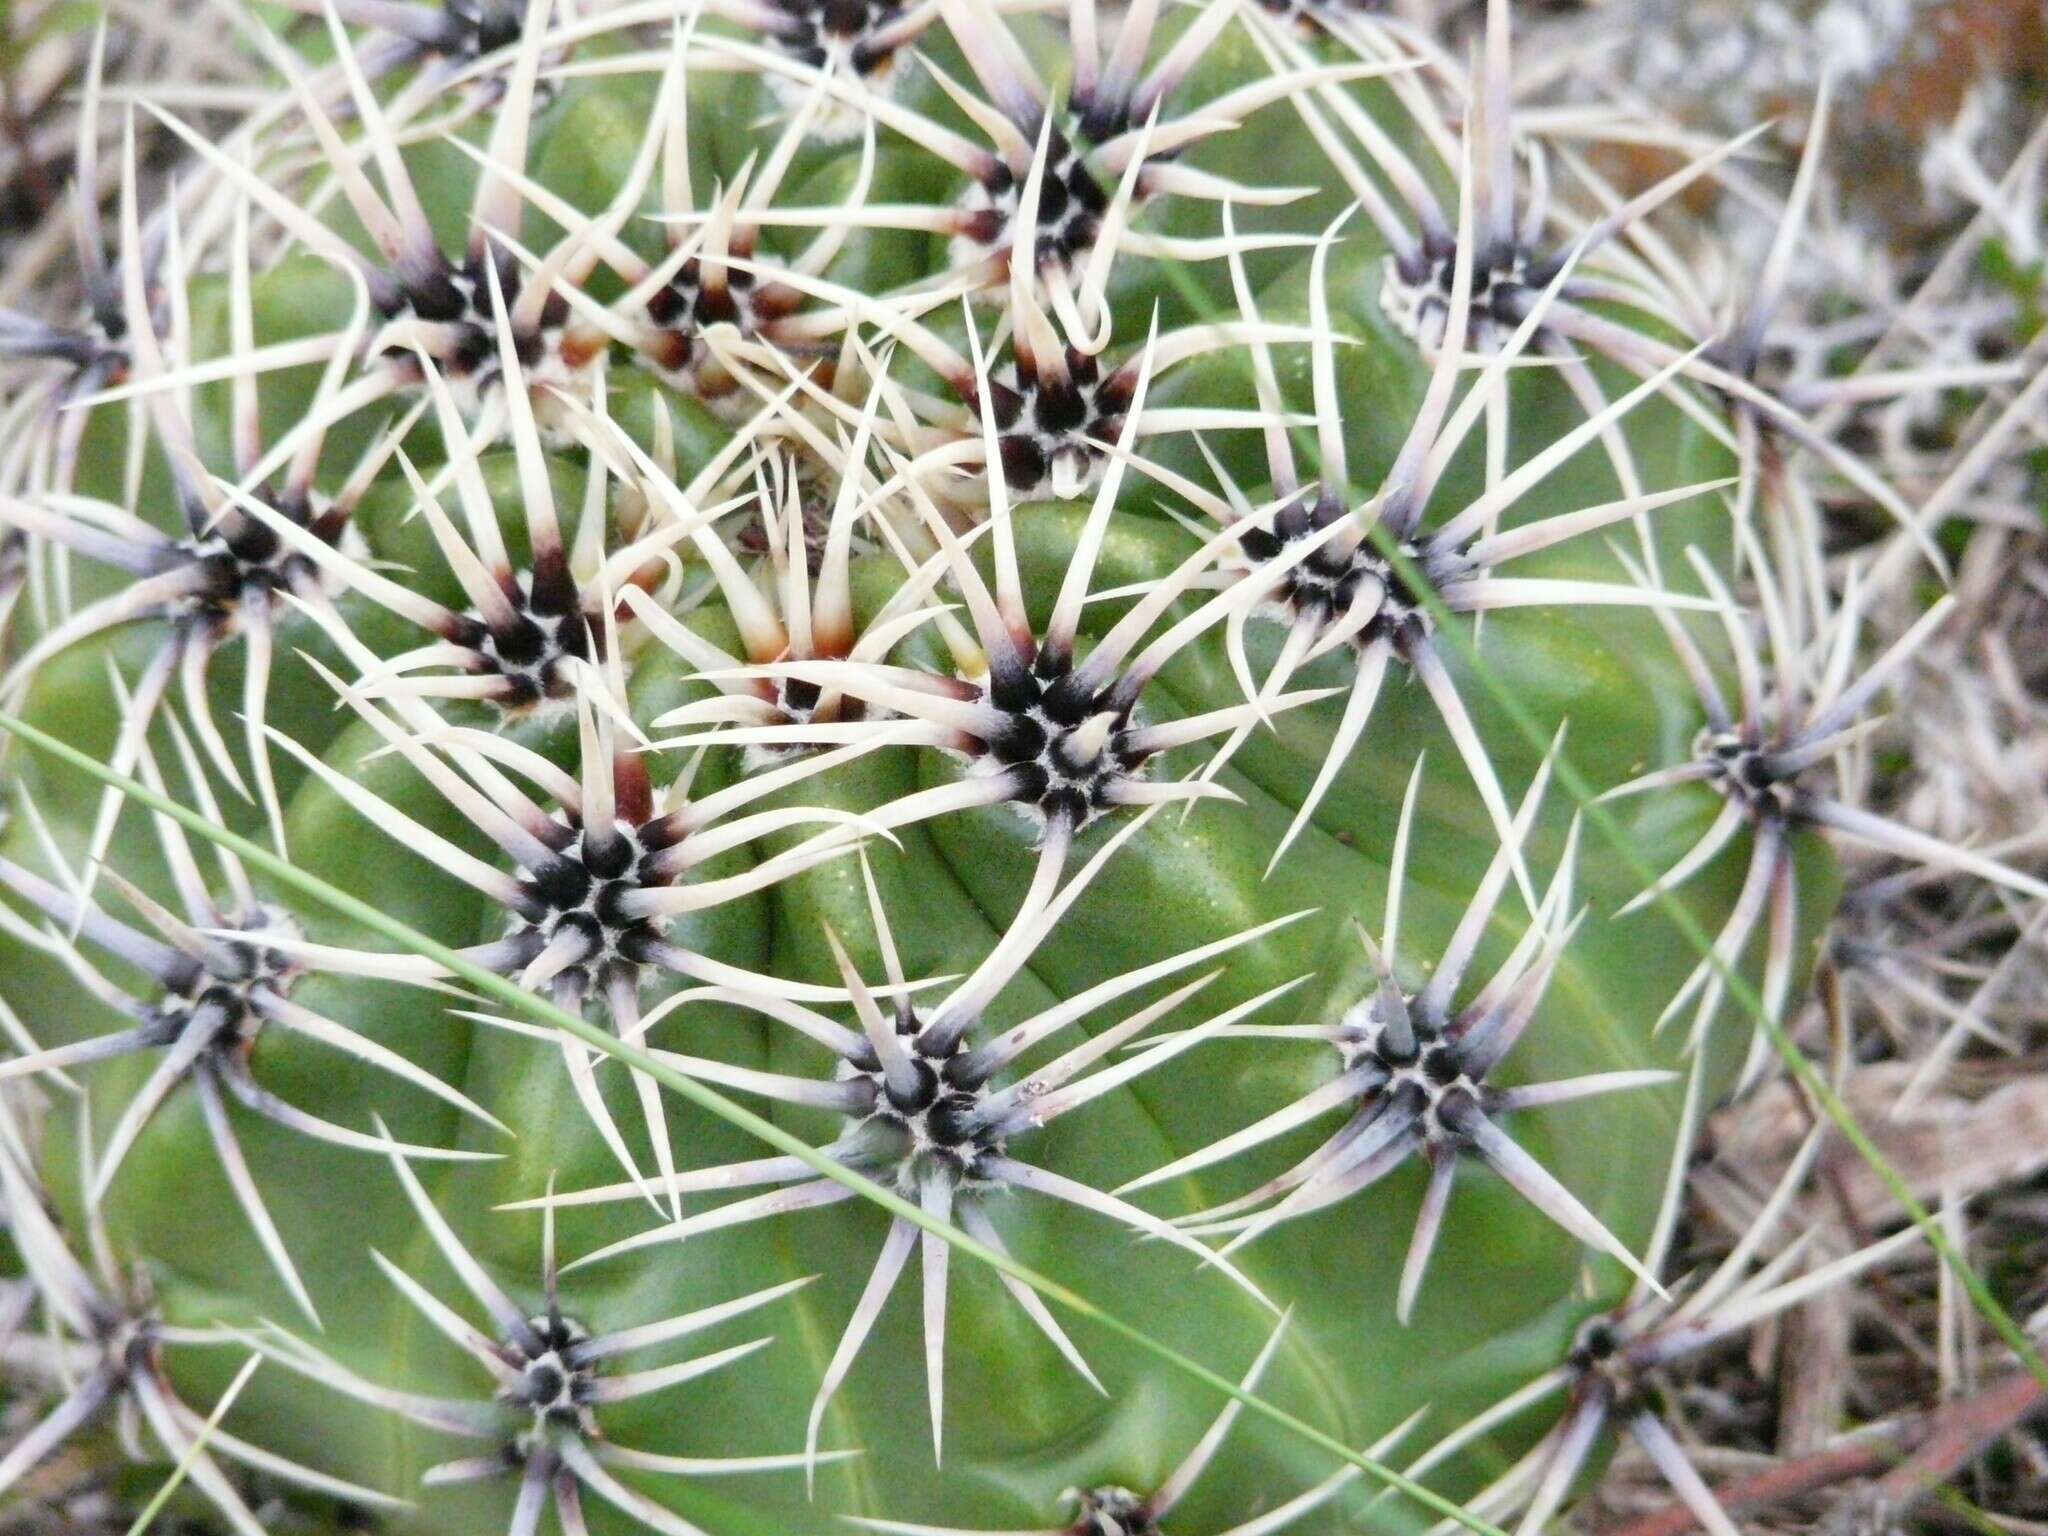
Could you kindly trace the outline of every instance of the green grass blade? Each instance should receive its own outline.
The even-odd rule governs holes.
[[[191,1445],[128,1529],[127,1536],[143,1536],[189,1475],[211,1438],[262,1361],[262,1355],[251,1355],[222,1394]]]

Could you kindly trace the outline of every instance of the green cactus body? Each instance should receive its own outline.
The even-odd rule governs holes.
[[[463,105],[457,135],[528,169],[502,182],[508,345],[532,389],[509,410],[488,282],[374,355],[368,335],[428,307],[416,298],[376,311],[329,365],[307,350],[251,397],[261,412],[245,443],[230,365],[147,409],[99,404],[85,428],[74,485],[22,482],[47,583],[15,616],[12,680],[30,722],[267,838],[263,772],[291,862],[644,1039],[820,1147],[858,1138],[860,1167],[1233,1377],[1292,1309],[1260,1393],[1355,1447],[1428,1411],[1386,1455],[1397,1465],[1557,1362],[1629,1283],[1467,1150],[1427,1276],[1404,1323],[1400,1280],[1430,1169],[1420,1152],[1328,1207],[1277,1224],[1230,1254],[1237,1278],[1156,1228],[1281,1175],[1331,1139],[1358,1097],[1189,1176],[1118,1195],[1155,1226],[1083,1208],[1006,1168],[1107,1195],[1260,1122],[1357,1070],[1392,890],[1402,890],[1395,987],[1419,996],[1492,870],[1452,1017],[1489,984],[1555,966],[1495,1086],[1679,1068],[1689,1034],[1655,1027],[1698,958],[1663,910],[1614,917],[1641,880],[1590,842],[1575,861],[1571,797],[1532,800],[1518,859],[1411,648],[1438,656],[1511,815],[1545,769],[1493,687],[1517,701],[1601,792],[1692,753],[1693,691],[1649,608],[1562,599],[1454,619],[1452,646],[1394,573],[1370,576],[1400,612],[1306,659],[1288,648],[1307,585],[1248,600],[1290,538],[1273,532],[1275,507],[1380,509],[1411,490],[1438,342],[1427,353],[1381,311],[1390,257],[1364,217],[1319,241],[1352,194],[1291,97],[1325,133],[1375,125],[1420,165],[1455,135],[1456,88],[1438,63],[1391,72],[1400,35],[1256,7],[1044,19],[948,2],[921,32],[889,5],[853,8],[897,43],[834,32],[836,7],[761,7],[574,23],[581,40],[494,37],[473,80],[417,47],[369,95],[425,112]],[[110,829],[92,900],[122,925],[153,932],[138,901],[179,912],[190,948],[234,943],[199,930],[260,926],[225,983],[214,954],[179,1006],[234,1014],[146,1120],[102,1199],[84,1185],[81,1129],[103,1157],[164,1051],[140,1050],[21,1092],[22,1147],[75,1240],[95,1204],[114,1254],[176,1328],[225,1330],[161,1348],[167,1383],[203,1412],[252,1347],[267,1357],[226,1421],[258,1449],[410,1502],[375,1514],[383,1530],[477,1532],[521,1525],[558,1494],[565,1519],[746,1536],[843,1529],[842,1518],[1104,1535],[1237,1529],[1322,1484],[1338,1469],[1324,1450],[1241,1420],[1168,1519],[1148,1492],[1168,1481],[1218,1406],[1153,1357],[1063,1317],[1049,1333],[996,1276],[801,1170],[711,1178],[768,1155],[742,1134],[671,1098],[656,1153],[647,1094],[622,1067],[347,956],[383,941],[176,841],[131,806]],[[1538,282],[1517,303],[1495,288],[1466,374],[1499,401],[1429,468],[1415,541],[1510,484],[1475,538],[1717,481],[1728,464],[1715,397],[1620,409],[1592,433],[1587,399],[1559,369],[1481,367],[1514,339]],[[130,377],[333,333],[351,321],[349,276],[252,190],[315,207],[283,137],[333,113],[341,139],[384,137],[331,64],[258,140],[253,172],[195,163],[218,197],[180,215],[181,266],[159,267],[158,348]],[[37,1047],[134,1028],[65,965],[64,900],[103,814],[100,787],[17,750],[0,849],[42,895],[16,881],[4,1000]],[[152,578],[73,540],[61,587],[49,553],[108,504],[170,537],[198,463],[227,484],[356,380],[395,378],[333,423],[307,481],[315,511],[278,533],[287,465],[242,492],[272,499],[263,518],[209,483],[241,581],[64,638],[60,626]],[[1684,1081],[1528,1109],[1504,1132],[1632,1252],[1652,1229],[1679,1125]],[[1686,592],[1688,549],[1726,565],[1730,517],[1716,495],[1619,514],[1514,565],[1514,577],[1634,591],[1628,565],[1649,556]],[[1104,51],[1099,98],[1166,61],[1159,113],[1145,92],[1057,115],[1037,172],[975,181],[948,157],[1000,125],[1028,169],[1040,140],[1001,86],[1008,38],[1066,99],[1077,52]],[[976,601],[1029,631],[1069,782],[1004,736],[956,725],[1006,687]],[[477,161],[438,138],[402,155],[442,250],[469,242]],[[452,797],[516,780],[575,879],[518,865]],[[1653,865],[1675,863],[1725,803],[1698,785],[1616,803]],[[1425,1513],[1363,1478],[1332,1486],[1289,1530],[1417,1529]],[[903,1268],[819,1423],[814,1494],[801,1468],[807,1423],[879,1257]],[[406,1162],[320,1140],[236,1101],[235,1073],[353,1135],[460,1155]],[[972,1079],[960,1055],[1144,969],[1157,977],[1084,1008],[991,1075]],[[768,1293],[743,1320],[575,1365],[589,1339]],[[223,1170],[205,1099],[221,1106],[319,1330]],[[1544,1426],[1517,1420],[1430,1472],[1455,1497],[1502,1467]],[[770,1334],[773,1344],[698,1377],[611,1402],[595,1387]],[[492,1428],[466,1441],[334,1383],[472,1404]],[[424,1206],[503,1288],[523,1327],[508,1331],[451,1268]],[[1740,899],[1741,863],[1721,859],[1677,893],[1711,933]],[[1171,143],[1117,207],[1121,163],[1092,174],[1060,145]],[[966,218],[1037,197],[1043,276],[1011,280],[1004,259],[1016,216]],[[1390,646],[1365,726],[1326,778],[1364,646]],[[474,549],[496,603],[543,623],[514,654],[446,551]],[[678,1465],[588,1460],[592,1445],[656,1458],[785,1458],[746,1477],[680,1475]],[[1068,1077],[1002,1092],[1153,1005],[1193,987]],[[1803,840],[1799,965],[1832,903],[1832,873]],[[566,236],[575,302],[522,308],[522,285]],[[1143,644],[1208,611],[1133,697],[1109,701]],[[423,1287],[498,1349],[492,1369],[379,1267]],[[1032,929],[950,1038],[943,998]],[[1701,1034],[1704,1091],[1729,1082],[1742,1047],[1732,1023]],[[484,678],[490,688],[393,689],[378,660],[440,646],[402,675]],[[379,235],[332,193],[306,219],[376,252]],[[464,873],[520,870],[532,910],[517,916]],[[877,989],[907,1095],[847,990]],[[796,1190],[793,1209],[720,1229],[704,1213]],[[1226,323],[1154,376],[1139,361],[1181,328]],[[148,1004],[151,987],[86,929],[77,948]],[[943,1318],[943,1454],[936,1454],[926,1344]],[[686,818],[769,773],[788,781],[699,828]],[[503,1476],[421,1486],[438,1463],[500,1456]],[[398,1053],[440,1096],[308,1025]],[[930,717],[876,678],[936,678]],[[537,502],[553,505],[562,546],[547,563],[534,541]],[[1059,679],[1120,647],[1078,705]],[[501,134],[537,68],[529,142]],[[1613,401],[1640,372],[1596,359],[1597,388]],[[838,250],[790,277],[839,207]],[[1036,393],[995,323],[1025,335],[1038,365]],[[1234,99],[1241,124],[1197,132],[1204,103]],[[252,623],[263,604],[268,677],[250,685]],[[1015,493],[992,492],[980,405]],[[1132,247],[1088,272],[1103,219]],[[568,1267],[552,1314],[542,1278],[550,1240]],[[168,701],[124,746],[123,728],[156,686]],[[237,722],[260,696],[265,768]],[[823,76],[800,24],[819,27],[840,72]],[[1074,346],[1063,305],[1112,339]],[[128,488],[129,430],[142,423],[139,493]],[[1245,682],[1289,675],[1247,714]],[[1515,471],[1574,438],[1553,471]],[[1214,508],[1260,525],[1224,538]]]

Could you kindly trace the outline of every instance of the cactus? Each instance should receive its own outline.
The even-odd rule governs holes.
[[[0,806],[0,1171],[14,1256],[0,1357],[47,1411],[0,1459],[0,1496],[74,1436],[176,1466],[225,1529],[261,1532],[249,1479],[393,1532],[750,1532],[1064,1530],[1091,1536],[1412,1530],[1436,1517],[1393,1466],[1485,1521],[1558,1509],[1608,1424],[1628,1427],[1688,1500],[1708,1496],[1629,1374],[1813,1293],[1740,1252],[1690,1299],[1665,1293],[1674,1200],[1703,1105],[1757,1070],[1835,900],[1829,834],[2041,894],[2029,876],[1851,808],[1818,780],[1941,608],[1859,675],[1856,612],[1815,613],[1794,560],[1807,474],[1840,476],[1901,522],[1900,560],[1932,552],[1909,506],[1757,379],[1784,263],[1770,259],[1729,332],[1647,229],[1741,140],[1623,196],[1582,164],[1553,191],[1544,147],[1515,124],[1505,3],[1471,71],[1372,5],[680,0],[589,7],[325,2],[292,23],[226,8],[278,83],[217,145],[167,109],[86,94],[77,171],[93,187],[105,130],[122,156],[112,227],[80,199],[82,321],[10,317],[0,348],[44,360],[0,463],[0,710],[268,852],[240,851],[16,741]],[[1220,1403],[1154,1348],[1035,1287],[1046,1275],[1257,1400]],[[279,878],[280,863],[355,896],[442,949],[416,953]],[[675,1080],[757,1107],[793,1141],[768,1149]],[[161,188],[146,186],[135,142],[153,120],[180,149]],[[1593,800],[1656,882],[1582,829]],[[604,1040],[538,1022],[519,993],[582,1017]],[[218,1425],[209,1408],[248,1360],[261,1362]]]

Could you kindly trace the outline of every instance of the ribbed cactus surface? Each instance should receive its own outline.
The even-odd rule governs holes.
[[[121,155],[112,212],[80,200],[81,313],[13,320],[8,347],[48,361],[10,413],[0,492],[8,623],[0,707],[800,1138],[799,1159],[46,753],[7,747],[0,842],[5,1207],[16,1257],[5,1362],[49,1386],[48,1417],[0,1461],[0,1495],[77,1435],[189,1470],[210,1519],[251,1534],[269,1488],[403,1532],[642,1530],[757,1536],[867,1529],[1253,1536],[1423,1529],[1440,1514],[838,1180],[847,1170],[1453,1500],[1548,1446],[1513,1513],[1564,1501],[1601,1420],[1559,1449],[1556,1404],[1479,1416],[1530,1382],[1628,1411],[1612,1310],[1661,1305],[1669,1187],[1702,1109],[1769,1051],[1727,972],[1780,1009],[1834,900],[1817,824],[1878,843],[1897,831],[1829,800],[1820,778],[1886,674],[1857,670],[1855,620],[1737,606],[1740,583],[1785,555],[1798,420],[1759,385],[1771,272],[1728,320],[1656,229],[1737,145],[1615,187],[1600,156],[1517,131],[1504,4],[1469,62],[1361,2],[661,0],[508,6],[336,1],[209,12],[277,81],[217,143],[151,100],[88,91],[79,179]],[[137,168],[138,126],[179,145],[168,175]],[[219,1427],[207,1412],[250,1358],[261,1361]]]

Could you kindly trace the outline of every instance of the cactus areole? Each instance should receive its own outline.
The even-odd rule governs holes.
[[[80,179],[114,158],[113,204],[81,219],[81,308],[32,331],[0,469],[0,705],[719,1093],[1328,1434],[1459,1498],[1546,1427],[1514,1419],[1432,1458],[1472,1414],[1573,1353],[1637,1281],[1687,1094],[1724,1091],[1753,1029],[1713,985],[1690,1030],[1658,1028],[1700,962],[1664,907],[1580,828],[1558,761],[1597,792],[1701,760],[1612,808],[1649,863],[1669,869],[1738,806],[1672,892],[1712,934],[1745,909],[1752,836],[1801,884],[1731,962],[1801,969],[1833,886],[1782,763],[1699,700],[1726,665],[1729,399],[1662,354],[1686,313],[1620,245],[1661,195],[1616,218],[1517,186],[1530,146],[1507,115],[1505,24],[1470,81],[1371,6],[734,0],[448,5],[331,0],[290,26],[244,18],[276,89],[220,137],[88,92]],[[253,1536],[259,1492],[395,1533],[1009,1531],[1135,1536],[1418,1529],[1436,1516],[1262,1414],[1236,1413],[1167,1365],[580,1042],[473,991],[236,857],[14,743],[0,750],[0,1148],[11,1240],[0,1361],[45,1414],[0,1460],[0,1497],[76,1437],[192,1469],[208,1519]],[[204,1418],[251,1355],[262,1362],[213,1434]]]

